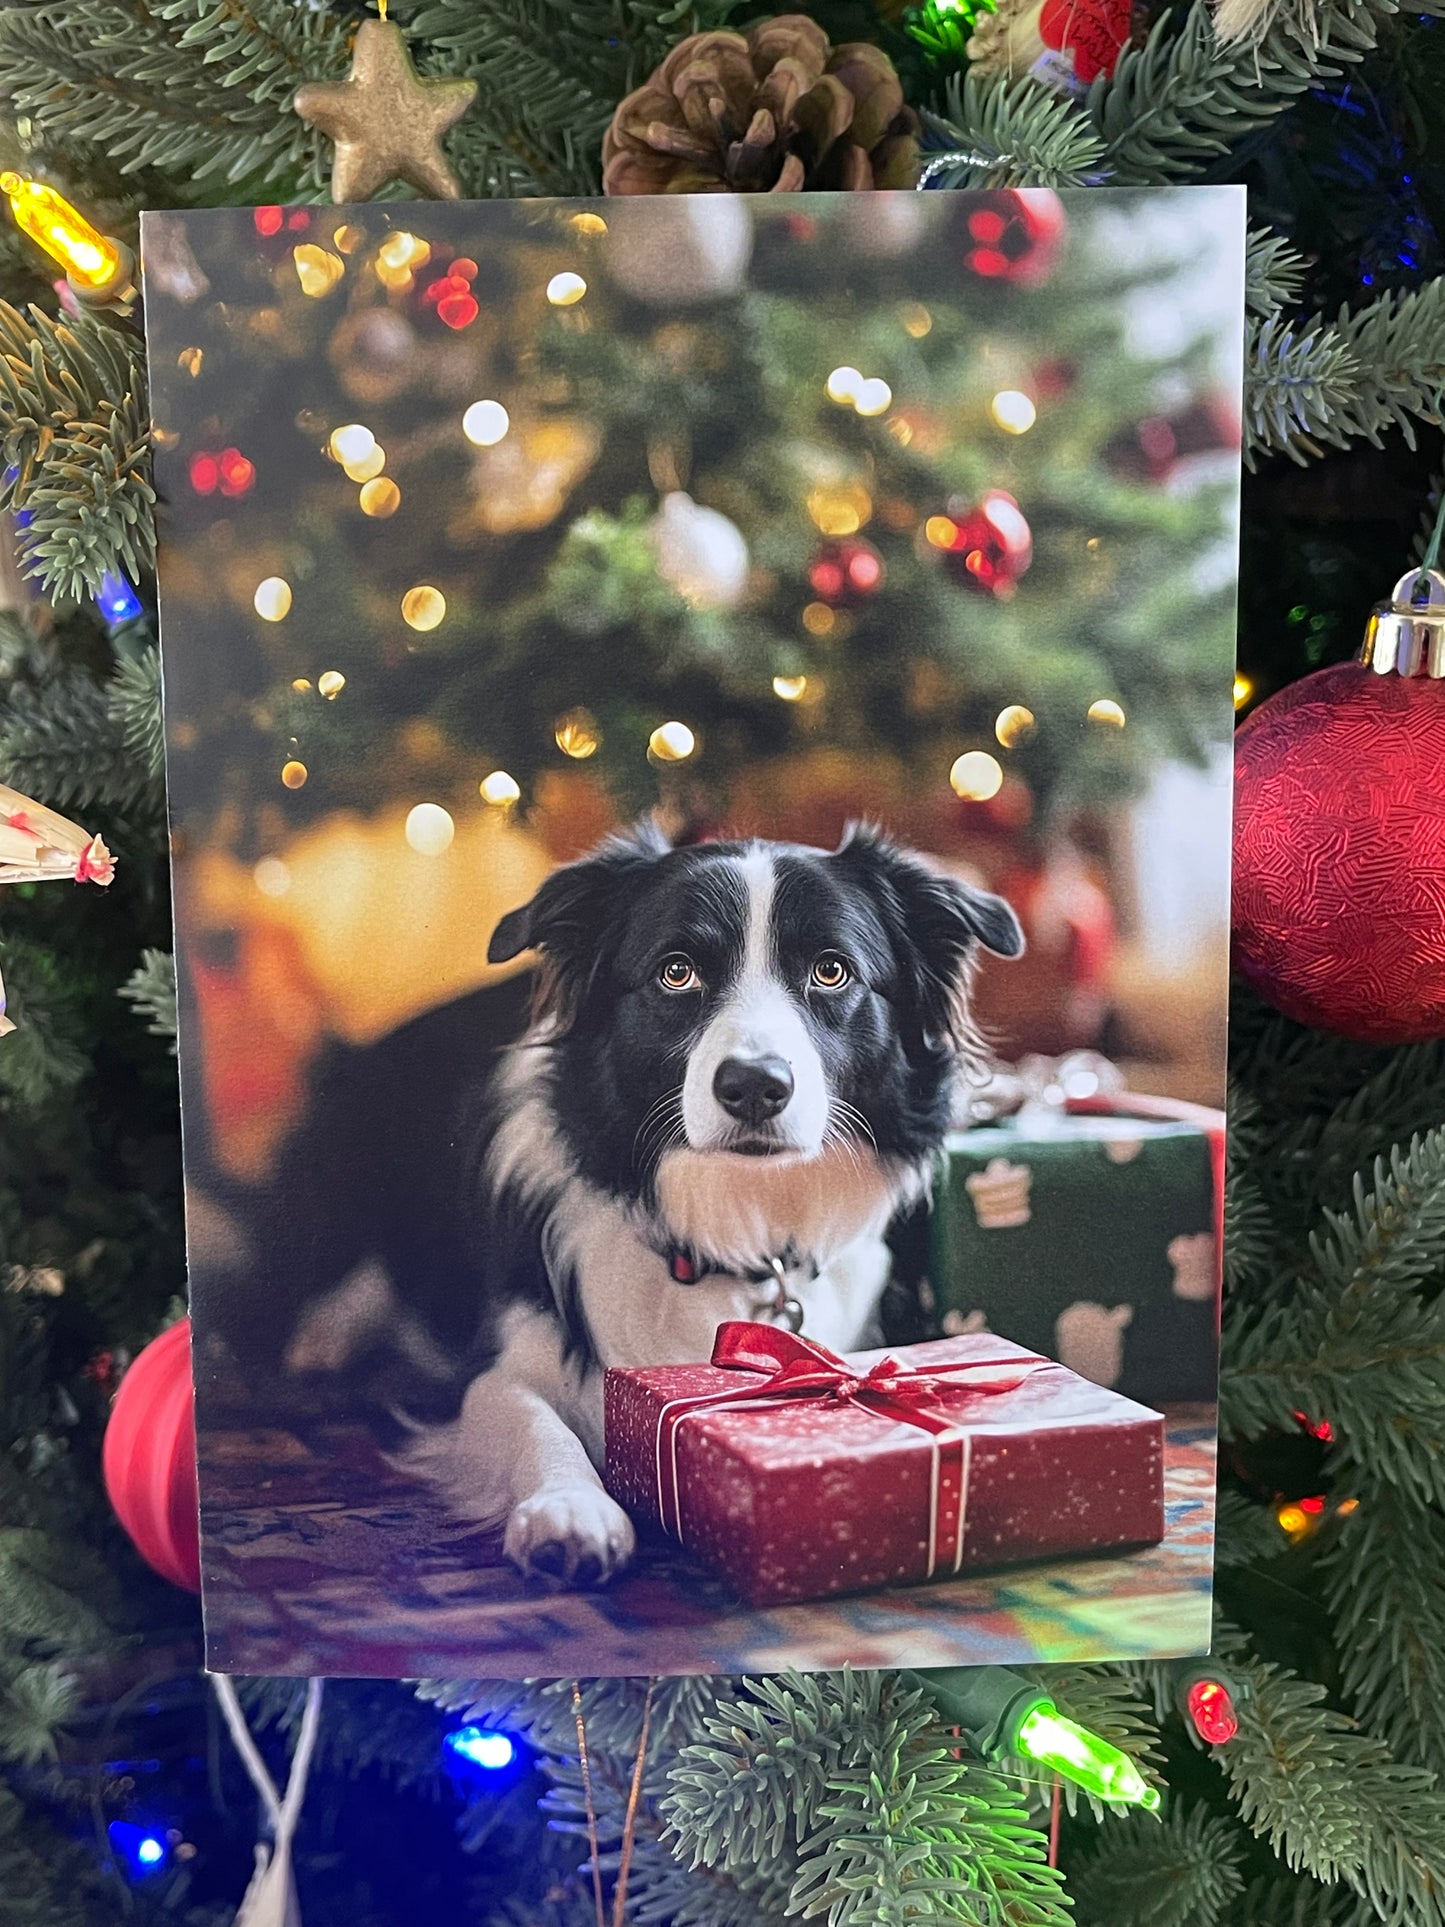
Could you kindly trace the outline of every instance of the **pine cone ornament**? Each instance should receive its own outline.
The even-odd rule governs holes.
[[[604,190],[609,195],[703,192],[794,192],[806,189],[853,190],[913,187],[918,163],[919,118],[905,104],[901,83],[887,55],[867,42],[832,47],[822,29],[807,16],[794,14],[757,22],[746,35],[725,31],[700,32],[677,44],[654,76],[620,103],[603,142]]]

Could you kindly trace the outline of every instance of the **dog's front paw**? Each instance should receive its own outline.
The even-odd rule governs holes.
[[[579,1481],[542,1488],[515,1506],[509,1516],[504,1539],[504,1552],[524,1573],[558,1579],[582,1588],[603,1584],[628,1564],[635,1549],[635,1534],[628,1516],[599,1486]]]

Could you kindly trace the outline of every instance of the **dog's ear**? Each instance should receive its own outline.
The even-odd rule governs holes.
[[[597,959],[599,936],[627,886],[671,848],[664,834],[648,820],[629,833],[611,837],[587,857],[554,871],[528,903],[504,916],[495,927],[488,946],[488,962],[505,964],[529,948],[541,951],[545,965],[543,1005],[557,1015],[573,1006]]]
[[[967,1027],[962,1002],[979,946],[1005,958],[1018,958],[1026,945],[1015,910],[1002,898],[942,874],[868,827],[852,827],[833,858],[862,880],[877,901],[910,973],[927,1037],[953,1036],[956,1040]]]

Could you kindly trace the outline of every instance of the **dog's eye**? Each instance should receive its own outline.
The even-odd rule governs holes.
[[[824,990],[838,990],[851,981],[852,972],[843,958],[833,953],[824,953],[817,958],[812,966],[811,979],[813,985]]]
[[[694,991],[702,988],[702,981],[692,961],[685,955],[679,953],[669,956],[662,962],[658,974],[658,983],[666,990],[675,992]]]

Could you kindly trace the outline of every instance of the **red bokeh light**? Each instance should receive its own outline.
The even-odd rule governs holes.
[[[235,447],[227,447],[218,458],[220,492],[226,497],[236,497],[247,493],[253,485],[255,477],[254,465]]]
[[[286,221],[287,228],[291,231],[303,231],[309,227],[311,219],[310,213],[304,209],[298,209],[291,212]]]
[[[975,240],[990,246],[996,245],[1003,237],[1008,225],[1002,214],[991,210],[981,209],[971,215],[968,222],[969,232]]]
[[[453,277],[459,277],[468,283],[474,279],[478,272],[478,264],[468,257],[461,257],[451,262],[448,269],[448,276]]]
[[[479,305],[470,292],[453,292],[446,293],[437,303],[437,313],[440,320],[451,329],[460,330],[474,321],[479,313]]]
[[[1210,1745],[1224,1745],[1237,1734],[1239,1724],[1230,1693],[1221,1680],[1204,1678],[1195,1681],[1188,1690],[1186,1701],[1188,1713],[1199,1736]]]
[[[1304,1497],[1297,1501],[1301,1511],[1312,1517],[1322,1515],[1325,1508],[1325,1500],[1323,1496]]]
[[[199,494],[208,495],[215,492],[220,480],[220,468],[216,457],[209,453],[201,452],[192,457],[189,467],[189,477],[192,488]]]
[[[281,230],[284,218],[283,210],[280,206],[266,205],[257,207],[253,212],[253,221],[257,232],[263,236],[272,236]]]

